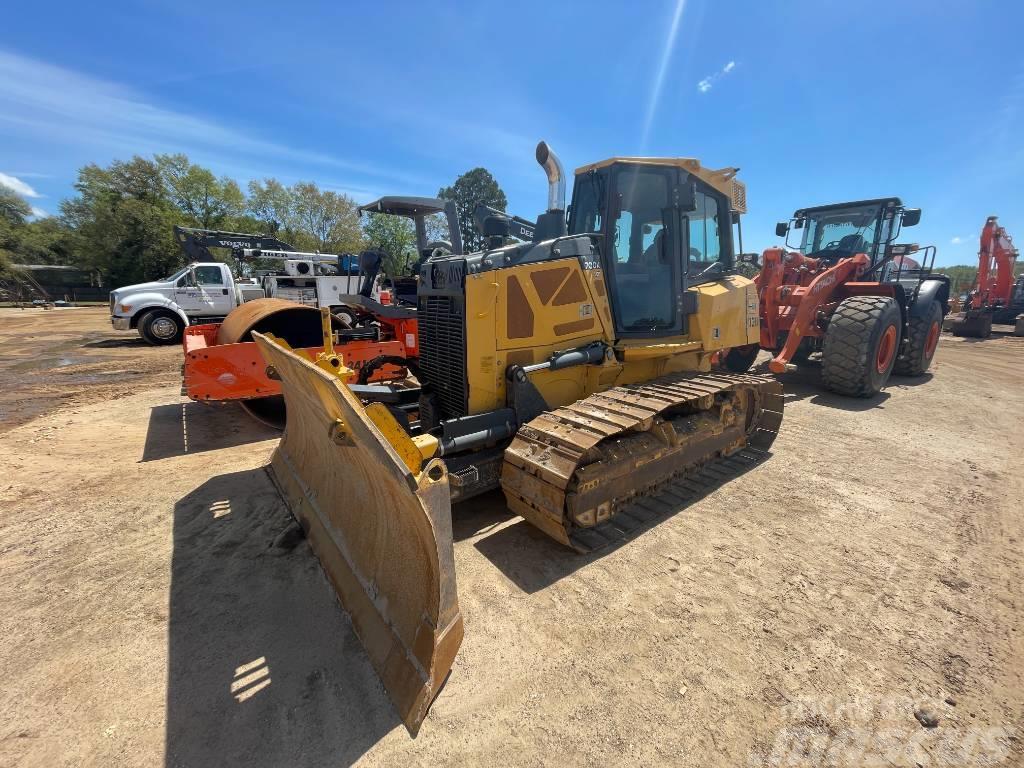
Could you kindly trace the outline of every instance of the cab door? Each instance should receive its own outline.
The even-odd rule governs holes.
[[[219,265],[197,265],[193,270],[198,295],[196,299],[199,309],[198,313],[207,316],[225,316],[234,308],[234,302],[230,285],[226,273],[226,267]]]
[[[174,303],[189,316],[198,316],[206,314],[206,303],[196,280],[195,269],[190,269],[176,281],[174,291]]]

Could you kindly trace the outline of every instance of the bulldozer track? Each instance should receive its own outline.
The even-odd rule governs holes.
[[[774,440],[783,417],[782,385],[769,376],[717,373],[673,375],[641,384],[616,387],[542,414],[522,427],[506,451],[501,483],[512,508],[556,538],[582,552],[599,549],[678,508],[728,479],[763,461]],[[666,428],[665,412],[689,405],[694,413],[708,412],[720,394],[743,390],[751,392],[749,419],[746,424],[707,439],[694,428],[697,439],[689,453],[679,450],[664,459],[676,464],[678,471],[663,469],[658,456],[616,447],[615,439]],[[632,468],[620,477],[627,492],[609,496],[594,526],[567,525],[567,510],[580,496],[615,490],[599,454],[619,452],[623,466]]]
[[[696,470],[660,486],[653,492],[638,498],[618,511],[610,520],[592,528],[577,528],[569,536],[571,546],[581,554],[604,548],[628,537],[663,518],[675,513],[682,507],[705,496],[722,485],[765,461],[770,454],[761,450],[746,448],[728,457],[707,462]]]

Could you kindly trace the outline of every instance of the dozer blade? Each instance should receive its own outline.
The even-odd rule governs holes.
[[[271,461],[270,472],[290,510],[300,522],[405,726],[414,736],[447,675],[464,635],[456,588],[448,477],[444,462],[432,459],[419,474],[413,472],[346,386],[335,377],[258,333],[253,334],[263,356],[279,377],[287,409],[286,429]]]

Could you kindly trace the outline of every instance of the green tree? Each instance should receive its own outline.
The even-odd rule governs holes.
[[[382,266],[384,274],[390,277],[405,276],[417,258],[415,230],[413,222],[408,218],[383,214],[371,213],[364,224],[363,233],[368,247],[382,251],[385,255]]]
[[[0,253],[5,264],[4,273],[9,275],[11,263],[38,264],[68,264],[66,229],[55,216],[29,221],[32,207],[12,190],[0,184]]]
[[[116,161],[106,168],[91,164],[81,168],[75,186],[78,196],[61,204],[62,217],[73,233],[67,242],[77,266],[97,269],[115,286],[159,278],[169,274],[184,261],[173,237],[172,226],[181,221],[182,214],[171,202],[165,190],[159,167],[156,162],[136,156],[130,161]]]
[[[298,218],[295,208],[295,197],[291,190],[275,178],[267,178],[262,181],[253,180],[249,182],[247,207],[248,213],[261,223],[261,231],[274,234],[281,239],[294,244],[298,236]]]
[[[155,161],[170,201],[187,217],[184,223],[206,229],[233,228],[237,220],[246,209],[245,197],[235,180],[225,177],[218,179],[210,170],[191,163],[184,154],[169,155],[155,155]]]
[[[357,251],[363,242],[356,202],[346,195],[322,190],[314,182],[299,182],[290,189],[294,199],[294,209],[298,232],[312,238],[316,250],[339,253]]]
[[[24,225],[27,219],[31,214],[31,208],[27,202],[12,189],[0,183],[0,218],[8,225],[12,227]]]
[[[502,211],[507,208],[507,198],[490,172],[479,166],[458,177],[452,186],[440,188],[437,197],[455,202],[458,213],[460,230],[465,251],[470,252],[482,250],[486,242],[483,236],[478,233],[474,225],[472,216],[473,210],[477,204],[482,203]]]
[[[0,279],[9,278],[14,274],[11,266],[12,262],[9,253],[0,246]]]
[[[75,255],[73,244],[73,234],[59,217],[48,216],[25,223],[19,234],[19,249],[20,259],[23,263],[64,265],[73,263]]]

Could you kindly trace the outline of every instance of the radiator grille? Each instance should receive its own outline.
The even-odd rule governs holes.
[[[440,400],[444,417],[451,418],[465,415],[468,408],[466,392],[466,361],[465,327],[462,305],[451,296],[426,296],[421,298],[418,314],[418,325],[420,353],[420,369],[425,379]]]

